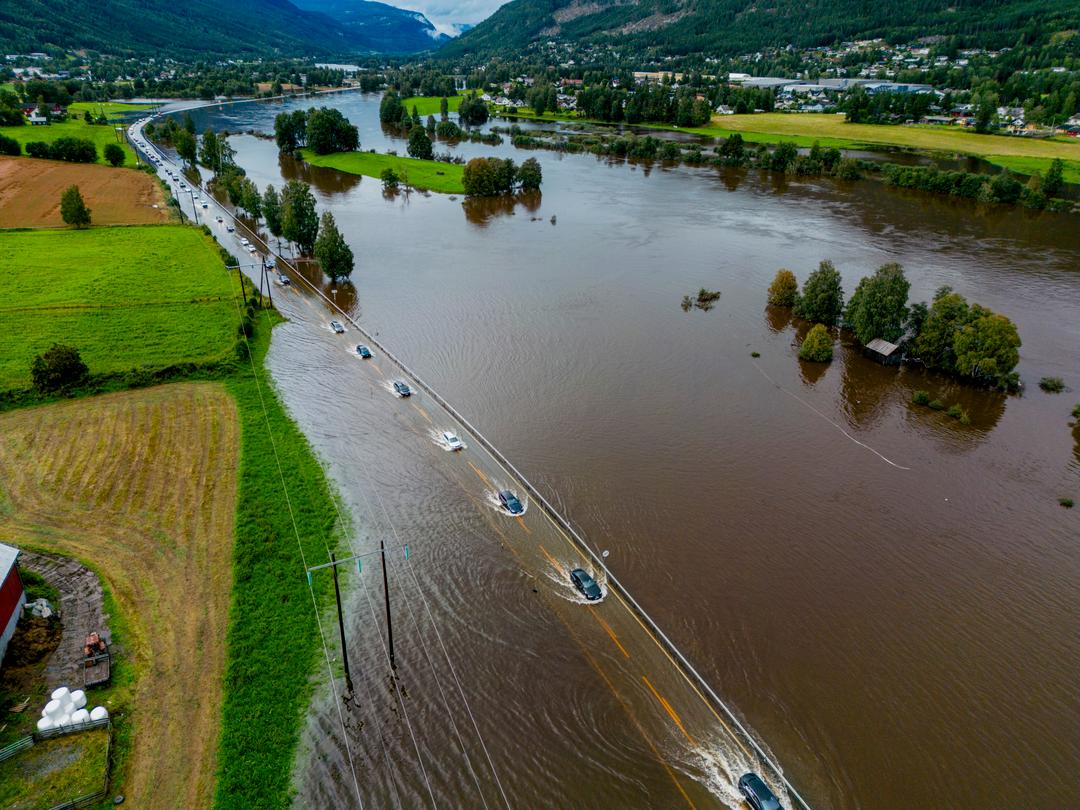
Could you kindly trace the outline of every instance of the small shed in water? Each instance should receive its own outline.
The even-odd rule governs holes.
[[[899,346],[877,337],[864,347],[864,354],[880,363],[887,365],[899,364],[902,358],[902,354],[899,349]]]

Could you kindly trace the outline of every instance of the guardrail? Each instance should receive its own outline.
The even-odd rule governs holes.
[[[301,281],[376,347],[451,415],[480,443],[493,459],[519,480],[525,490],[536,499],[546,513],[606,575],[608,581],[647,624],[656,639],[679,662],[685,674],[695,682],[741,733],[745,740],[782,783],[793,798],[806,810],[812,810],[809,804],[789,781],[777,763],[769,756],[732,711],[683,653],[635,599],[588,543],[529,480],[472,424],[418,375],[302,274],[293,262],[271,249],[262,237],[222,206],[237,229],[241,228],[265,249],[265,253],[286,264]],[[209,192],[199,183],[199,189]]]

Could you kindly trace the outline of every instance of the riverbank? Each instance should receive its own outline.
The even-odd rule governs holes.
[[[329,593],[325,577],[307,585],[303,560],[323,560],[336,539],[333,504],[321,465],[278,399],[264,365],[272,327],[281,320],[273,310],[255,311],[250,339],[236,341],[243,308],[239,281],[221,265],[216,245],[194,228],[152,226],[98,231],[107,235],[127,230],[149,237],[128,245],[123,260],[141,279],[127,278],[129,300],[116,307],[99,307],[111,284],[100,280],[101,258],[68,250],[67,282],[45,291],[25,312],[46,322],[36,334],[87,345],[91,381],[60,402],[24,388],[27,340],[0,346],[0,367],[5,368],[3,467],[19,473],[0,482],[5,505],[0,526],[12,543],[75,557],[97,569],[116,602],[110,608],[115,636],[130,669],[131,701],[111,707],[120,741],[112,785],[140,806],[153,806],[156,796],[178,797],[185,806],[288,808],[294,751],[314,686],[320,643],[312,603],[323,609]],[[129,290],[162,284],[161,253],[138,247],[157,231],[190,233],[198,244],[186,245],[185,268],[176,274],[189,301],[157,306]],[[95,330],[79,332],[50,319],[58,311],[87,309]],[[147,311],[157,320],[132,331],[131,311]],[[55,239],[85,240],[93,230],[48,232]],[[9,274],[37,272],[14,262]],[[215,317],[203,318],[208,304]]]
[[[1026,174],[1045,173],[1055,157],[1063,161],[1065,182],[1080,183],[1080,142],[1075,143],[976,133],[952,127],[909,125],[848,124],[842,116],[830,114],[755,113],[742,115],[714,116],[710,124],[703,127],[678,127],[666,124],[642,123],[632,125],[637,128],[682,132],[708,137],[725,139],[738,132],[747,143],[774,145],[787,141],[801,148],[810,148],[816,141],[820,146],[859,151],[894,149],[975,156],[1012,171]],[[532,120],[612,126],[612,122],[585,119],[564,113],[547,113],[537,117],[529,108],[519,108],[513,113],[497,108],[495,114]]]
[[[389,167],[396,172],[402,185],[407,185],[417,189],[454,194],[464,194],[463,176],[464,166],[456,164],[369,152],[345,152],[326,155],[316,155],[312,149],[302,149],[301,153],[304,160],[314,166],[330,168],[350,174],[380,178],[383,171]]]

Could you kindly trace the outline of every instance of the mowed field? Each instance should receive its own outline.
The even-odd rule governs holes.
[[[169,219],[164,194],[159,183],[149,175],[135,170],[119,169],[93,164],[77,164],[28,158],[0,157],[0,228],[38,228],[65,227],[60,214],[60,198],[64,190],[72,185],[77,185],[91,210],[93,223],[97,225],[162,223]]]
[[[460,194],[464,194],[463,175],[464,167],[461,165],[367,152],[348,152],[320,155],[309,149],[303,149],[302,154],[304,160],[314,166],[327,167],[348,173],[379,178],[384,168],[393,168],[401,179],[401,185],[407,184],[418,189]]]
[[[402,99],[402,104],[411,116],[414,105],[417,109],[417,114],[423,117],[429,115],[440,116],[441,96],[417,96]],[[463,96],[447,96],[448,111],[453,112],[458,110]]]
[[[19,142],[25,153],[25,143],[37,141],[51,143],[61,137],[72,137],[89,140],[95,144],[99,163],[106,163],[103,152],[106,144],[119,143],[125,153],[125,165],[132,166],[135,162],[134,152],[125,140],[118,141],[113,125],[89,125],[80,117],[73,115],[65,121],[52,123],[46,126],[33,126],[29,125],[0,127],[0,133]]]
[[[235,401],[220,383],[180,383],[13,411],[0,415],[0,535],[15,545],[77,557],[102,573],[128,622],[120,654],[133,658],[140,673],[132,707],[125,707],[124,722],[133,724],[135,737],[123,785],[130,806],[146,808],[210,807],[213,795],[225,662],[225,641],[229,614],[240,429]]]
[[[726,137],[737,131],[750,141],[763,142],[793,141],[807,147],[817,140],[824,146],[836,146],[840,148],[858,148],[862,146],[887,146],[971,155],[1017,170],[1044,172],[1055,157],[1067,162],[1067,180],[1080,183],[1080,141],[1070,142],[973,133],[957,127],[850,124],[841,115],[804,113],[796,114],[774,113],[759,113],[743,115],[715,116],[711,126],[684,130],[714,137]]]
[[[15,231],[0,233],[0,266],[4,267],[9,293],[0,304],[0,320],[7,334],[0,350],[0,388],[30,385],[30,361],[56,341],[77,347],[92,373],[128,371],[134,368],[211,360],[229,353],[235,343],[237,315],[230,281],[213,241],[196,229],[178,224],[65,230]]]

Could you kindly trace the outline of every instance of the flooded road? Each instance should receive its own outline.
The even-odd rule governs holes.
[[[1073,219],[894,192],[868,182],[839,190],[831,181],[792,182],[744,172],[653,167],[467,143],[460,153],[537,156],[545,172],[541,198],[464,204],[441,195],[384,197],[377,181],[297,166],[265,139],[233,136],[238,161],[261,187],[299,175],[313,184],[321,208],[331,209],[358,258],[353,283],[335,297],[487,435],[577,526],[636,597],[767,746],[814,808],[1075,807],[1080,778],[1079,516],[1056,499],[1080,496],[1080,453],[1068,415],[1080,397],[1080,230]],[[281,302],[291,321],[276,330],[269,365],[291,411],[323,457],[352,519],[355,551],[409,544],[411,556],[390,555],[399,679],[388,681],[379,573],[374,558],[343,578],[349,589],[348,632],[358,700],[348,735],[368,807],[660,807],[735,805],[730,781],[750,762],[731,741],[703,736],[687,687],[634,669],[642,643],[626,659],[614,639],[641,635],[610,596],[594,609],[580,604],[559,570],[581,561],[548,543],[534,504],[520,522],[499,513],[487,496],[502,483],[467,436],[468,458],[437,447],[432,402],[394,399],[376,370],[355,357],[353,335],[333,336],[325,307],[293,290]],[[859,278],[888,260],[903,263],[919,301],[944,284],[1012,318],[1019,327],[1025,395],[1005,398],[914,371],[882,368],[845,346],[829,367],[799,365],[793,346],[797,325],[764,307],[765,289],[779,266],[804,277],[825,257],[837,263],[849,294]],[[299,806],[349,806],[348,755],[334,708],[323,706],[305,738],[307,759]],[[242,104],[196,113],[198,127],[265,130],[288,103]],[[326,99],[359,125],[362,148],[405,148],[378,128],[376,96]],[[916,388],[968,409],[970,427],[910,403]],[[715,310],[682,312],[678,301],[701,286],[722,291]],[[1035,384],[1044,375],[1062,376],[1075,393],[1044,395]]]

